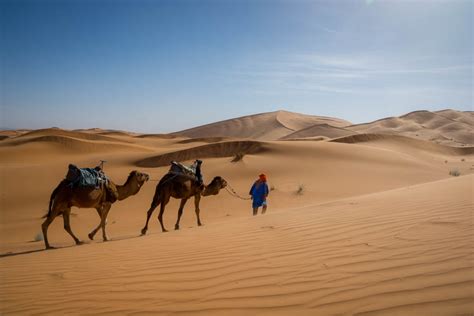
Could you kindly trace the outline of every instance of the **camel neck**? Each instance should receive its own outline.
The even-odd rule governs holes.
[[[132,195],[136,194],[138,191],[138,185],[132,181],[129,181],[123,185],[118,185],[117,188],[118,196],[118,200],[122,200],[127,198]]]
[[[203,196],[216,195],[218,193],[219,189],[218,190],[216,186],[209,185],[211,186],[206,186],[204,190],[202,191],[201,195]]]

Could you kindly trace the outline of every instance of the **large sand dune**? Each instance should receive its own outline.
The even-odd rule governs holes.
[[[174,133],[174,134],[192,138],[213,137],[223,137],[248,138],[262,140],[276,140],[294,132],[311,126],[317,124],[329,124],[336,127],[351,125],[349,122],[341,119],[318,116],[314,116],[306,115],[284,111],[278,111],[242,117],[214,123]]]
[[[472,232],[474,152],[471,146],[450,147],[406,136],[359,132],[353,135],[329,135],[334,141],[273,141],[301,129],[301,139],[312,139],[309,132],[347,130],[343,123],[339,126],[319,124],[306,117],[299,123],[297,115],[277,112],[248,118],[250,125],[225,124],[226,136],[137,135],[133,133],[100,130],[68,131],[56,129],[11,133],[0,144],[1,215],[0,220],[0,313],[5,314],[216,314],[291,314],[314,315],[340,314],[407,315],[467,315],[474,310]],[[112,242],[90,241],[78,247],[64,230],[61,216],[54,221],[49,230],[50,243],[61,249],[45,252],[40,233],[41,218],[46,212],[51,192],[64,177],[70,162],[84,168],[94,166],[106,159],[105,170],[114,182],[122,184],[133,168],[148,173],[151,179],[137,195],[114,204],[108,218],[107,232]],[[223,176],[240,197],[246,198],[250,186],[260,172],[266,172],[271,190],[266,216],[251,217],[250,201],[234,197],[224,190],[217,195],[201,199],[201,219],[205,225],[197,228],[192,201],[186,205],[179,232],[162,233],[154,213],[147,236],[139,237],[157,182],[168,171],[170,159],[190,163],[196,158],[204,159],[203,172],[206,183],[217,175]],[[469,116],[455,110],[408,115],[411,125],[422,124],[433,130],[438,127],[452,129],[437,114],[464,128],[469,122]],[[82,240],[100,222],[95,210],[73,208],[72,229]],[[165,227],[172,228],[176,219],[179,201],[171,199],[164,216]],[[400,121],[382,120],[379,125],[390,126]],[[239,134],[252,124],[256,125],[246,134]],[[242,159],[232,163],[235,154],[240,154]],[[455,170],[461,177],[449,176]]]

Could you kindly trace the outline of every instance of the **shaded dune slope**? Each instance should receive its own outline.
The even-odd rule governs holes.
[[[321,136],[329,138],[335,138],[353,134],[357,132],[348,130],[343,128],[332,126],[328,124],[317,124],[290,134],[283,137],[279,140],[284,140],[297,139],[311,137],[316,137]]]
[[[149,138],[166,139],[172,139],[177,138],[180,136],[169,134],[140,134],[142,135],[133,136],[137,138],[142,138],[144,139]]]
[[[186,139],[176,142],[180,144],[185,144],[197,142],[213,143],[225,141],[229,137],[204,137],[202,138],[194,138]]]
[[[135,165],[139,167],[157,167],[169,165],[170,161],[185,161],[200,158],[206,158],[229,157],[233,156],[239,153],[244,154],[254,154],[264,152],[267,150],[264,143],[256,141],[232,141],[228,142],[223,142],[199,146],[187,149],[172,152],[143,159],[136,161]]]
[[[441,154],[458,155],[467,155],[474,154],[474,147],[455,147],[445,146],[426,141],[416,139],[404,136],[380,134],[356,134],[329,140],[332,142],[352,144],[363,143],[399,144],[401,146],[413,149],[429,151]]]

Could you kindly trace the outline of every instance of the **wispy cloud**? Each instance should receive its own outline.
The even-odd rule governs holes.
[[[341,34],[342,32],[340,31],[325,27],[321,27],[322,30],[328,33],[337,34]]]
[[[393,58],[377,55],[341,55],[302,54],[292,56],[271,62],[265,62],[246,69],[241,69],[233,74],[239,77],[249,80],[255,85],[265,86],[275,91],[283,89],[299,92],[348,93],[354,94],[378,92],[382,87],[386,92],[388,88],[401,90],[410,89],[414,82],[423,87],[429,86],[439,77],[471,75],[471,81],[473,68],[471,64],[447,64],[428,62],[420,57],[415,60],[403,59],[399,57]]]

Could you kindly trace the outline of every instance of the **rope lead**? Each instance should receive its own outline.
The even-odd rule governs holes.
[[[232,187],[227,181],[227,187],[225,187],[226,190],[231,196],[242,199],[243,200],[249,200],[252,198],[245,198],[239,195]],[[229,190],[230,188],[230,192]]]

